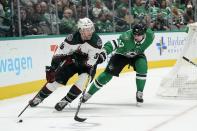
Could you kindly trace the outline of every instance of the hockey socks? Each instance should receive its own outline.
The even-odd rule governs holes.
[[[146,81],[146,74],[138,74],[137,72],[136,77],[137,92],[138,91],[139,91],[143,92]]]
[[[39,96],[44,99],[48,97],[52,92],[53,91],[50,91],[46,86],[40,91]]]
[[[146,81],[146,74],[141,74],[137,73],[136,76],[136,82],[137,88],[136,97],[137,105],[139,105],[139,103],[143,103],[144,102],[143,97],[143,92]]]
[[[55,105],[55,109],[58,111],[62,111],[67,104],[70,103],[81,94],[82,91],[77,87],[78,86],[73,85],[65,97]]]
[[[66,96],[62,99],[64,99],[70,103],[81,94],[82,91],[76,86],[74,84],[70,89]]]
[[[35,107],[36,106],[40,103],[53,92],[49,90],[46,86],[46,83],[40,92],[39,92],[35,98],[29,101],[29,103],[31,107]]]
[[[98,76],[98,77],[90,87],[89,92],[88,90],[88,94],[92,95],[96,93],[101,87],[102,89],[102,86],[106,84],[112,79],[112,75],[106,72],[103,72],[103,73]]]

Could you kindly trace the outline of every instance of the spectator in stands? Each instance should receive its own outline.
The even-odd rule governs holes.
[[[42,4],[38,3],[34,5],[34,15],[32,17],[33,21],[32,19],[33,23],[38,24],[39,24],[40,21],[45,21],[45,19],[42,13],[42,10],[41,5]]]
[[[34,35],[38,34],[38,29],[33,25],[31,20],[29,18],[27,14],[27,10],[23,7],[20,9],[21,23],[21,30],[22,36],[30,35]],[[19,35],[18,32],[19,34],[18,23],[18,22],[15,23],[15,24],[17,36]]]
[[[46,17],[44,16],[47,9],[47,6],[45,2],[42,2],[35,5],[35,12],[33,17],[32,19],[34,20],[32,20],[35,25],[37,26],[38,30],[38,34],[43,34],[47,35],[45,34],[50,34],[52,33],[50,27],[50,25]]]
[[[48,9],[48,6],[46,2],[42,1],[40,4],[41,8],[41,13],[43,14],[47,13]]]
[[[26,8],[27,12],[27,13],[29,16],[33,16],[34,14],[34,4],[30,1],[25,3],[27,4],[24,6]]]
[[[77,19],[78,17],[77,12],[78,14],[75,3],[76,3],[78,2],[73,2],[73,0],[72,1],[70,0],[57,0],[58,15],[59,19],[62,19],[63,17],[63,15],[65,8],[70,8],[72,10],[74,18]]]
[[[113,10],[113,2],[115,1],[111,0],[103,0],[104,3],[109,10]]]
[[[142,1],[143,0],[135,0],[135,2],[134,6],[131,10],[131,13],[134,17],[134,19],[137,19],[141,21],[147,19],[145,18],[147,15],[147,9],[146,11],[145,6]]]
[[[163,0],[161,3],[160,9],[160,13],[161,13],[163,18],[166,19],[166,20],[171,18],[171,10],[166,0]]]
[[[86,7],[81,5],[79,5],[78,7],[77,5],[77,9],[78,15],[77,13],[78,18],[83,18],[87,16],[86,11]],[[94,21],[93,18],[92,21]]]
[[[39,0],[20,0],[21,4],[24,6],[28,5],[30,3],[34,4],[38,3]]]
[[[172,10],[172,26],[171,24],[172,27],[170,28],[177,30],[179,30],[184,27],[184,21],[183,14],[182,10],[179,9],[175,7],[173,7]]]
[[[185,9],[185,3],[182,3],[181,0],[175,0],[175,2],[173,2],[172,7],[175,7],[182,11],[186,10]]]
[[[93,5],[92,13],[93,17],[93,19],[97,20],[100,13],[109,13],[110,11],[109,10],[104,4],[101,0],[96,0],[95,3],[95,5]]]
[[[96,32],[101,33],[113,32],[113,26],[111,25],[113,25],[111,21],[109,20],[111,19],[106,19],[110,17],[106,17],[107,15],[108,14],[102,13],[102,12],[98,15],[98,19],[95,24],[95,28]],[[109,13],[108,16],[109,15],[110,15]]]
[[[3,17],[5,17],[5,12],[3,6],[3,5],[0,1],[0,25],[3,25]]]
[[[95,22],[96,26],[98,32],[104,32],[115,31],[119,32],[128,30],[134,21],[146,21],[147,25],[150,26],[154,30],[159,30],[180,29],[184,28],[185,24],[194,22],[194,6],[192,3],[193,0],[131,0],[131,9],[129,13],[129,0],[88,0],[89,8],[88,12],[89,14],[89,18]],[[28,32],[23,32],[24,35],[34,34],[56,34],[57,30],[57,24],[61,25],[60,29],[60,33],[71,33],[76,28],[75,21],[88,15],[87,14],[86,5],[86,0],[51,0],[51,2],[48,0],[21,0],[21,7],[25,7],[25,11],[21,13],[26,12],[28,15],[26,19],[24,14],[24,25],[30,25],[35,29]],[[6,31],[10,25],[10,7],[6,6],[5,3],[6,0],[0,0],[0,34],[3,30],[2,26],[3,28],[6,24]],[[115,8],[115,12],[113,12],[115,16],[115,20],[114,24],[115,29],[109,24],[113,20],[110,18],[105,18],[112,13],[113,4]],[[57,2],[58,16],[56,16],[55,9],[55,2]],[[14,0],[14,9],[13,13],[17,11],[16,1]],[[68,14],[69,18],[65,17],[65,10],[68,9]],[[104,29],[103,22],[106,21],[107,25]],[[69,16],[69,13],[72,14],[72,17]],[[18,25],[16,24],[16,27],[18,31]],[[15,23],[18,23],[16,18]],[[114,5],[113,1],[117,3]],[[145,6],[145,1],[147,2]],[[52,4],[49,6],[50,2]],[[112,29],[109,29],[110,26]],[[22,28],[26,28],[25,26]],[[99,14],[104,13],[101,15]],[[92,3],[92,5],[89,4]],[[17,13],[14,14],[17,15]]]
[[[184,13],[184,23],[186,24],[195,22],[194,21],[194,14],[193,5],[191,1],[188,1],[187,6],[186,4],[186,9]]]
[[[0,37],[6,36],[5,35],[5,34],[7,30],[6,28],[5,30],[4,22],[5,16],[5,12],[3,6],[3,5],[0,0]]]
[[[128,15],[128,11],[129,11],[126,7],[122,7],[119,11],[119,14],[118,12],[117,17],[115,17],[116,26],[114,27],[116,27],[116,31],[118,32],[122,32],[130,29],[130,26],[128,22],[127,24],[127,20],[129,19],[126,19],[126,15]]]
[[[68,8],[72,10],[73,14],[73,16],[71,17],[75,18],[75,20],[78,18],[77,13],[76,5],[74,4],[79,4],[79,1],[75,0],[62,0],[63,7],[63,11],[66,9],[64,8]]]
[[[159,13],[158,12],[157,17],[154,23],[153,22],[151,26],[152,30],[157,31],[163,31],[170,30],[170,25],[169,27],[168,19],[165,19],[162,14],[163,13]]]
[[[71,9],[67,8],[65,8],[64,12],[63,17],[60,23],[60,33],[63,34],[69,34],[75,32],[77,29],[76,22],[74,18],[73,17],[73,11]]]
[[[157,18],[157,14],[160,12],[160,8],[156,6],[156,4],[155,0],[150,0],[150,4],[148,10],[148,14],[149,14],[151,19],[153,23],[155,22]]]
[[[57,0],[57,7],[58,15],[59,19],[62,19],[63,15],[63,10],[64,8],[62,0]]]
[[[170,28],[169,18],[170,20],[171,18],[171,12],[170,7],[167,6],[167,2],[164,0],[162,1],[160,7],[161,5],[159,12],[157,12],[157,16],[155,17],[156,19],[152,22],[151,22],[150,26],[152,29],[153,30],[161,30],[159,31],[164,30],[169,30]]]
[[[41,7],[41,12],[44,17],[51,28],[52,34],[56,34],[58,33],[58,29],[57,26],[59,22],[60,24],[60,19],[59,19],[57,15],[56,17],[55,9],[55,5],[51,4],[49,8],[48,4],[46,2],[42,2],[40,3]]]
[[[116,10],[118,15],[122,15],[118,13],[121,13],[119,11],[123,9],[121,8],[125,8],[128,9],[129,7],[129,0],[118,0],[120,1],[116,1],[115,6],[118,8]]]

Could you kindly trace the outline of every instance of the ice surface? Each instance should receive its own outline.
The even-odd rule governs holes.
[[[27,104],[28,102],[36,93],[11,99],[0,101],[0,131],[197,131],[197,100],[182,100],[162,99],[156,96],[156,92],[160,83],[161,78],[167,73],[168,73],[170,68],[163,68],[159,69],[155,69],[149,70],[146,86],[144,92],[144,104],[140,107],[136,106],[135,94],[136,90],[135,81],[135,73],[133,72],[123,74],[118,78],[114,78],[96,94],[85,104],[83,104],[79,113],[80,118],[81,117],[89,118],[84,123],[80,123],[73,120],[79,100],[77,99],[61,112],[55,111],[54,106],[68,91],[69,87],[59,88],[36,108],[28,108],[21,116],[23,123],[17,123],[17,116]]]

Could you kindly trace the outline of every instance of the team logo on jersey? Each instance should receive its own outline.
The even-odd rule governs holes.
[[[120,40],[122,39],[118,39],[118,43],[119,43],[118,47],[124,47],[124,43]]]
[[[69,34],[66,38],[66,40],[71,41],[72,41],[73,37],[73,34]]]
[[[99,55],[97,52],[94,56],[94,59],[98,59]]]
[[[60,46],[60,49],[63,49],[64,47],[64,42],[62,42]]]
[[[102,40],[99,38],[97,41],[97,45],[100,47],[102,47]]]

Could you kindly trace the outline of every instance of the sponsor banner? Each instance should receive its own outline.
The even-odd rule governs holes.
[[[176,59],[182,51],[184,46],[184,43],[186,40],[187,33],[181,32],[174,32],[170,33],[157,33],[155,34],[155,38],[152,45],[145,52],[147,57],[149,61],[162,60]]]
[[[18,40],[0,41],[0,53],[1,51],[0,60],[0,87],[10,85],[22,83],[27,82],[44,79],[45,77],[45,67],[46,65],[50,65],[51,58],[53,54],[53,45],[58,45],[56,44],[63,40],[63,38],[48,38],[46,39],[32,39]]]
[[[2,87],[16,84],[34,81],[38,80],[45,79],[45,66],[50,65],[51,59],[58,46],[66,38],[62,37],[56,38],[42,38],[32,39],[16,40],[0,41],[0,53],[1,51],[0,60],[0,87]],[[146,52],[145,52],[149,61],[165,60],[176,59],[182,50],[183,48],[185,39],[187,34],[182,32],[177,32],[175,33],[156,33],[153,43]],[[113,34],[111,35],[101,35],[103,43],[113,39],[117,39],[119,36],[119,34]],[[102,64],[97,67],[104,68],[107,64],[108,60]]]

